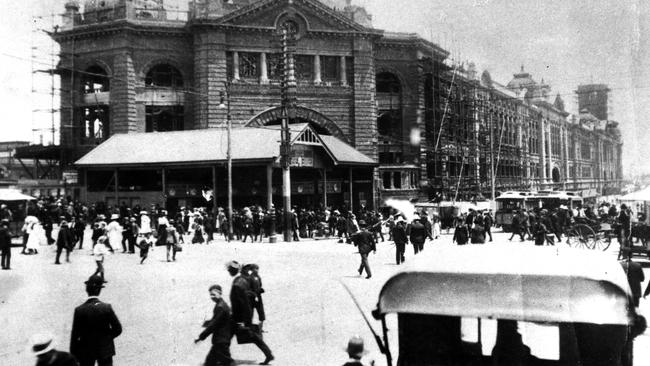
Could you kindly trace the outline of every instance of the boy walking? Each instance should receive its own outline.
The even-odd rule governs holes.
[[[230,354],[230,341],[232,337],[231,328],[231,312],[230,308],[225,302],[222,297],[222,289],[220,285],[211,285],[209,289],[210,298],[215,302],[212,319],[204,323],[205,328],[193,342],[197,343],[204,340],[212,333],[212,346],[206,358],[204,366],[231,365],[233,361]]]

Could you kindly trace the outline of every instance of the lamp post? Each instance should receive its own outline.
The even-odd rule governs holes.
[[[227,112],[227,171],[227,210],[229,223],[228,228],[228,235],[230,241],[233,237],[233,216],[232,193],[232,164],[231,141],[231,131],[232,127],[230,103],[230,82],[224,80],[224,91],[220,92],[220,101],[219,108],[226,108]],[[215,191],[214,199],[214,203],[216,206],[216,193]]]

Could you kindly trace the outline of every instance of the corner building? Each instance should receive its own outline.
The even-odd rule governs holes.
[[[168,10],[162,0],[88,0],[83,4],[73,1],[67,3],[61,25],[52,36],[61,46],[61,59],[56,71],[61,75],[61,144],[67,152],[61,163],[79,170],[80,199],[90,202],[161,204],[173,210],[181,206],[206,205],[202,192],[214,190],[219,207],[226,204],[226,123],[229,109],[232,122],[234,206],[281,203],[281,172],[279,168],[281,49],[278,29],[289,22],[296,33],[295,60],[298,105],[292,127],[292,203],[300,206],[331,205],[352,208],[382,206],[387,198],[428,200],[441,193],[450,198],[468,198],[489,191],[490,161],[495,160],[498,190],[552,186],[553,169],[540,154],[545,148],[541,111],[508,88],[500,88],[447,65],[448,52],[414,34],[387,32],[372,28],[370,15],[362,8],[349,4],[338,10],[314,0],[194,0],[187,11]],[[490,115],[508,109],[513,116],[507,124],[492,122]],[[558,182],[567,182],[571,165],[580,171],[581,165],[562,164]],[[504,93],[510,102],[498,105],[490,95]],[[556,119],[567,122],[560,110]],[[532,140],[534,153],[524,143]],[[223,108],[225,91],[229,108]]]

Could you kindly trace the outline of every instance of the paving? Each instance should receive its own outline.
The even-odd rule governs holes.
[[[166,262],[164,247],[157,247],[144,264],[140,266],[138,254],[122,254],[120,249],[105,259],[107,285],[99,298],[112,304],[124,328],[123,334],[115,340],[117,352],[114,365],[201,365],[210,346],[209,339],[196,345],[192,342],[200,332],[202,322],[210,318],[212,306],[207,289],[212,284],[222,284],[226,300],[231,280],[223,265],[230,260],[258,263],[265,288],[264,301],[268,319],[264,326],[264,338],[276,355],[275,365],[340,365],[347,359],[343,349],[349,337],[357,333],[364,338],[379,366],[385,364],[362,317],[341,283],[348,285],[367,315],[375,307],[380,288],[386,279],[399,268],[394,263],[394,246],[390,242],[379,243],[377,253],[369,255],[374,277],[368,280],[356,273],[359,257],[354,247],[334,240],[306,240],[290,243],[226,243],[221,239],[208,245],[186,244],[175,262]],[[54,264],[55,246],[43,246],[37,255],[19,255],[20,249],[14,247],[11,271],[0,271],[0,365],[33,365],[36,361],[27,348],[27,340],[35,333],[48,329],[55,334],[60,349],[67,350],[74,308],[85,301],[84,282],[96,267],[87,241],[83,249],[73,251],[70,263]],[[238,345],[233,341],[231,352],[239,365],[253,365],[263,360],[263,354],[253,345]],[[650,359],[650,335],[642,335],[635,342],[635,365],[646,365]],[[451,235],[445,234],[432,243],[427,242],[424,250],[433,251],[438,247],[451,245]],[[495,242],[485,245],[533,245],[528,243],[509,242],[505,233],[495,233]],[[641,312],[650,315],[650,305],[642,299]],[[613,245],[607,252],[616,257],[619,246]],[[407,261],[413,257],[412,246],[407,246]],[[380,322],[370,320],[376,330],[380,330]],[[389,319],[389,325],[394,329],[394,319]],[[395,331],[391,336],[394,348]]]

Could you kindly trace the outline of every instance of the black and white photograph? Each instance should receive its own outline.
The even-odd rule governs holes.
[[[650,141],[650,1],[636,0],[3,0],[0,15],[0,98],[3,110],[0,128],[0,366],[303,366],[641,366],[650,364],[650,165],[645,149]]]

